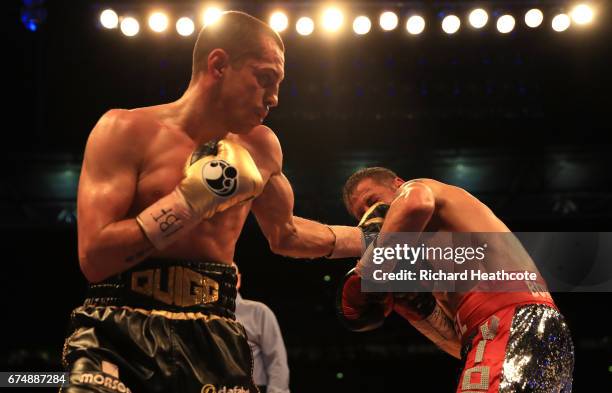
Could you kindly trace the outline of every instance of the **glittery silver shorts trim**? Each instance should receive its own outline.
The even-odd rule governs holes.
[[[539,304],[517,307],[512,321],[508,343],[506,349],[499,389],[499,393],[516,393],[520,392],[539,393],[569,393],[572,389],[572,378],[574,362],[574,349],[569,329],[562,315],[554,308]]]

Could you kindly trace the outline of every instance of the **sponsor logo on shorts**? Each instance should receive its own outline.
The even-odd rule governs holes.
[[[217,387],[211,384],[207,384],[202,387],[201,392],[202,393],[250,393],[250,391],[251,390],[236,386],[232,387],[223,386]]]
[[[121,381],[117,379],[101,373],[82,373],[78,378],[78,382],[82,384],[98,385],[117,392],[124,393],[131,393],[131,390],[124,385]]]

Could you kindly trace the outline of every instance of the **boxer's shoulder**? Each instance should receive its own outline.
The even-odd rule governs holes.
[[[412,190],[416,189],[420,189],[425,190],[428,192],[433,193],[433,192],[437,185],[435,181],[431,179],[421,178],[413,179],[406,181],[402,184],[401,184],[399,192],[402,193],[406,193]]]
[[[267,167],[274,173],[282,167],[282,150],[280,142],[275,133],[268,127],[261,125],[254,128],[247,134],[235,136],[236,140],[248,150],[258,164]]]
[[[456,192],[463,191],[462,189],[454,185],[446,184],[436,180],[428,178],[417,178],[406,181],[401,187],[403,190],[413,188],[425,188],[429,191],[435,196],[437,201],[440,198],[444,198],[448,193],[452,192]]]
[[[131,110],[121,109],[111,109],[102,116],[92,131],[92,136],[99,138],[105,138],[118,139],[124,141],[127,137],[132,141],[136,138],[143,138],[150,137],[152,132],[156,132],[158,123],[154,117],[138,109]]]
[[[103,156],[105,162],[121,162],[123,166],[135,166],[140,165],[153,140],[157,140],[156,136],[160,131],[159,123],[151,116],[138,110],[112,109],[103,115],[90,133],[85,151],[85,159],[95,158],[100,167],[99,161]]]
[[[268,151],[271,149],[274,150],[281,150],[280,142],[273,130],[266,126],[261,125],[252,129],[248,134],[243,135],[239,136],[260,149]]]
[[[441,184],[441,183],[435,180],[427,178],[417,178],[406,181],[402,184],[403,188],[404,186],[417,185],[424,185]]]

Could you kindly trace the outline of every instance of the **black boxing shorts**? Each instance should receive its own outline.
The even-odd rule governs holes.
[[[252,380],[252,357],[244,328],[235,320],[236,274],[231,265],[196,262],[157,260],[145,262],[130,270],[101,283],[91,285],[84,305],[74,310],[71,316],[72,330],[64,345],[63,362],[70,375],[70,382],[61,392],[123,392],[252,393],[258,392]]]
[[[507,293],[470,293],[460,306],[457,315],[457,320],[461,325],[463,349],[461,354],[464,365],[459,378],[457,393],[516,393],[520,392],[541,393],[555,392],[564,393],[571,393],[574,359],[574,351],[570,331],[564,319],[547,292],[534,293],[526,292],[511,292]]]

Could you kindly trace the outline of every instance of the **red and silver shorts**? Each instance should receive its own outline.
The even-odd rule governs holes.
[[[474,297],[487,296],[486,306],[469,316],[467,321],[463,321],[465,330],[463,341],[462,357],[464,366],[459,378],[457,393],[477,393],[488,392],[495,393],[540,392],[545,393],[560,392],[564,393],[571,392],[574,360],[574,350],[569,329],[563,317],[554,305],[552,300],[533,299],[529,300],[523,298],[522,294],[508,293],[501,294],[479,293]],[[510,298],[510,301],[519,301],[519,304],[503,305],[502,297]],[[498,309],[483,320],[481,315],[493,307]],[[477,324],[472,323],[481,318]],[[472,304],[477,299],[471,299]]]

